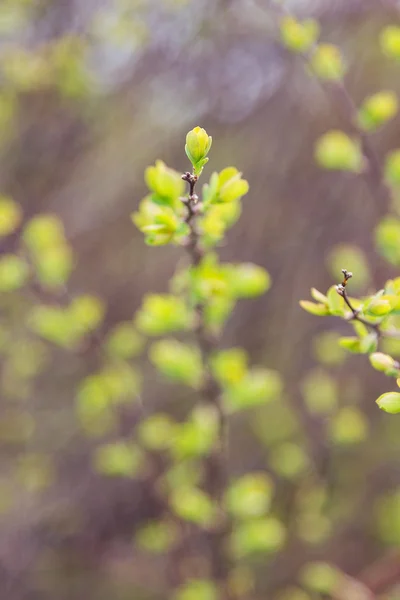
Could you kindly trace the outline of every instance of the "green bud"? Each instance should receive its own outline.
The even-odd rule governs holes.
[[[14,232],[19,225],[22,219],[22,210],[18,204],[8,197],[0,196],[0,237],[8,235]]]
[[[203,166],[208,160],[206,157],[211,147],[212,141],[212,137],[208,135],[204,129],[197,126],[187,134],[186,139],[185,151],[190,161],[195,169],[196,174],[200,174]]]
[[[400,185],[400,150],[398,149],[388,154],[385,161],[385,177],[388,182],[393,185]]]
[[[319,25],[314,19],[308,19],[301,22],[290,16],[287,16],[281,20],[281,39],[285,46],[292,51],[301,53],[308,51],[318,38],[319,34]]]
[[[382,125],[394,117],[398,110],[398,99],[396,94],[392,91],[382,91],[367,98],[366,98],[360,109],[358,119],[361,126],[367,130],[372,130]]]
[[[333,170],[338,170],[358,172],[362,171],[364,164],[363,156],[358,143],[343,132],[338,130],[331,130],[321,137],[317,142],[315,148],[315,159],[319,165],[326,169]]]
[[[396,392],[390,392],[382,395],[375,401],[381,409],[391,414],[395,414],[400,412],[400,393]]]
[[[313,71],[319,78],[332,81],[339,80],[343,77],[345,70],[344,63],[339,48],[331,44],[321,44],[316,49],[311,59],[311,67]]]
[[[395,363],[394,359],[388,355],[380,352],[375,352],[377,353],[372,353],[369,357],[371,364],[376,370],[380,371],[385,372],[389,369],[391,369],[394,367]]]
[[[382,50],[387,57],[398,59],[400,58],[400,26],[391,25],[383,29],[380,36],[380,42]]]

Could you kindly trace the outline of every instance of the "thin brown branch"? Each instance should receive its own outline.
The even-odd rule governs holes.
[[[229,573],[230,565],[225,548],[226,540],[230,527],[222,504],[223,496],[227,481],[225,432],[226,428],[225,416],[221,400],[221,390],[219,384],[212,375],[210,368],[210,361],[211,355],[218,345],[218,340],[209,334],[206,327],[204,316],[205,303],[199,301],[195,307],[197,318],[195,333],[202,356],[205,374],[201,391],[204,401],[215,408],[218,420],[218,440],[211,452],[205,459],[205,489],[215,504],[218,512],[216,522],[206,535],[209,553],[211,575],[218,585],[221,592],[221,600],[231,600],[231,595],[226,584]],[[198,229],[197,218],[202,213],[202,203],[195,192],[195,188],[198,177],[188,172],[181,177],[189,183],[189,195],[183,200],[187,207],[187,216],[185,220],[189,227],[189,234],[186,246],[191,262],[192,268],[196,268],[200,263],[204,255],[204,250],[201,243],[201,236]]]

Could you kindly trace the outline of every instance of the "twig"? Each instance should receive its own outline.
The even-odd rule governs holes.
[[[341,269],[344,276],[343,282],[336,286],[337,293],[342,297],[352,313],[349,320],[356,320],[375,332],[378,337],[383,337],[400,340],[400,331],[393,329],[385,330],[381,328],[381,323],[373,323],[360,316],[360,311],[353,306],[347,293],[347,284],[349,279],[352,278],[353,274],[345,269]]]
[[[195,307],[197,315],[197,322],[195,332],[202,356],[205,373],[204,380],[201,392],[205,402],[215,408],[218,420],[218,440],[215,446],[205,460],[205,489],[217,507],[218,515],[215,525],[206,533],[209,546],[211,574],[220,587],[223,600],[230,600],[231,596],[226,584],[229,571],[229,562],[226,556],[225,547],[226,538],[229,531],[229,525],[222,504],[222,500],[227,481],[225,432],[226,428],[225,416],[221,400],[221,388],[210,372],[210,356],[217,346],[217,340],[207,332],[204,317],[205,304],[199,301]],[[197,267],[204,255],[204,250],[201,244],[201,237],[197,225],[197,217],[202,213],[202,203],[195,192],[195,186],[198,179],[196,175],[186,172],[181,178],[189,183],[189,195],[183,200],[187,207],[187,214],[186,221],[190,230],[186,246],[191,262],[192,267]]]
[[[381,334],[379,324],[373,323],[370,322],[359,315],[359,310],[355,309],[350,300],[348,296],[346,287],[349,279],[353,277],[353,274],[345,269],[342,269],[342,271],[344,278],[342,282],[335,287],[338,293],[344,300],[347,305],[351,311],[352,315],[350,320],[355,320],[374,330],[378,336]]]

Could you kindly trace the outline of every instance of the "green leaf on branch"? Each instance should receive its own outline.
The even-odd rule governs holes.
[[[176,525],[169,521],[152,521],[139,529],[135,535],[135,543],[144,550],[156,554],[162,554],[168,551],[175,543],[178,537],[178,533]]]
[[[343,297],[338,294],[337,287],[334,285],[329,288],[327,293],[328,305],[330,313],[335,316],[343,316],[345,311],[345,303]]]
[[[398,109],[398,98],[394,91],[381,91],[365,99],[358,113],[358,121],[361,127],[367,131],[374,130],[383,125],[397,115]]]
[[[315,158],[318,164],[322,167],[329,170],[334,170],[349,171],[359,173],[363,170],[365,163],[359,142],[351,138],[341,130],[331,130],[319,138],[315,146]]]
[[[242,173],[233,167],[227,167],[219,173],[213,173],[208,184],[203,185],[203,199],[205,206],[216,204],[229,204],[238,200],[249,192],[249,185],[247,181],[241,178]]]
[[[330,44],[319,44],[315,50],[311,58],[310,65],[313,72],[319,78],[332,81],[338,81],[342,79],[345,73],[345,65],[340,51],[337,46]]]
[[[270,478],[264,473],[251,473],[241,477],[230,485],[226,493],[226,504],[228,509],[234,517],[244,519],[264,516],[271,504],[273,489],[273,484]]]
[[[176,296],[165,294],[162,295],[150,294],[145,296],[141,307],[136,316],[135,323],[137,328],[143,333],[150,336],[156,336],[189,329],[193,321],[193,315],[182,298]]]
[[[180,488],[179,487],[172,491],[169,501],[172,509],[177,516],[186,521],[195,523],[205,527],[211,524],[215,514],[214,506],[210,498],[206,493],[199,489],[194,487],[185,486]]]
[[[362,353],[362,351],[360,346],[360,342],[359,338],[355,337],[343,337],[339,339],[339,345],[343,348],[353,353]]]
[[[138,472],[142,463],[142,453],[137,447],[132,444],[128,444],[124,442],[117,442],[97,447],[94,456],[94,466],[97,472],[104,475],[122,477],[134,477]]]
[[[179,426],[172,419],[168,414],[157,413],[148,417],[138,425],[138,436],[141,443],[144,447],[152,451],[159,451],[169,449],[173,443]]]
[[[300,306],[307,312],[313,315],[318,316],[326,316],[330,314],[329,308],[324,304],[317,304],[313,302],[304,300],[303,300],[299,302]]]
[[[185,459],[204,456],[208,455],[217,442],[219,433],[219,419],[218,414],[215,408],[211,406],[198,406],[193,411],[189,420],[177,426],[175,432],[171,449],[171,453],[174,459],[178,461]]]
[[[0,292],[12,292],[17,290],[24,286],[28,279],[29,275],[29,267],[24,259],[14,254],[3,254],[0,258]]]
[[[236,264],[229,268],[230,274],[229,280],[231,293],[237,298],[252,298],[263,294],[269,289],[271,284],[270,277],[267,271],[260,266],[250,263]]]
[[[386,56],[390,57],[388,58],[400,59],[400,27],[395,25],[390,25],[383,29],[380,35],[380,43],[382,50]]]
[[[226,409],[230,412],[234,412],[261,405],[267,403],[276,398],[280,395],[282,388],[282,384],[279,376],[277,372],[259,367],[254,367],[247,372],[246,376],[237,383],[227,387],[223,398]]]
[[[300,22],[291,16],[285,16],[281,21],[280,27],[281,39],[285,46],[290,50],[297,53],[303,53],[310,49],[317,40],[318,39],[320,30],[318,22],[312,19],[308,19]]]
[[[155,200],[159,202],[164,203],[172,208],[176,207],[177,201],[183,194],[185,190],[185,184],[182,179],[181,174],[173,169],[167,167],[163,161],[158,160],[155,165],[147,168],[145,172],[145,180],[148,187],[156,196]]]
[[[196,347],[187,345],[173,339],[164,339],[153,344],[149,351],[150,360],[158,369],[161,373],[170,379],[187,385],[194,388],[198,388],[202,382],[203,372],[202,360],[200,351]]]
[[[400,393],[396,392],[389,392],[381,395],[376,401],[376,402],[380,409],[391,414],[396,414],[400,412]]]
[[[257,554],[273,553],[281,549],[285,542],[286,536],[286,530],[282,523],[274,517],[265,517],[242,521],[236,525],[231,537],[231,546],[234,556],[238,559]]]

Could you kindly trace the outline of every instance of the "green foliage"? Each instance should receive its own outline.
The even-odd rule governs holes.
[[[210,454],[218,441],[219,433],[219,424],[218,413],[214,407],[205,405],[200,405],[194,408],[189,418],[183,423],[176,427],[171,445],[171,454],[176,461],[196,457],[206,456]]]
[[[219,173],[214,172],[211,176],[209,183],[203,186],[203,194],[205,207],[212,204],[218,204],[225,205],[234,203],[249,192],[249,185],[247,181],[241,178],[242,174],[235,167],[227,167]]]
[[[339,48],[331,44],[319,44],[316,48],[311,58],[310,65],[313,73],[321,79],[334,81],[341,80],[345,73],[345,65]]]
[[[268,510],[272,499],[273,484],[269,477],[263,473],[252,473],[243,476],[231,484],[226,493],[226,503],[229,511],[235,516],[241,519],[245,519],[259,517],[263,516]]]
[[[176,527],[172,521],[153,521],[139,529],[135,535],[135,543],[141,548],[149,552],[157,554],[167,552],[176,541],[178,533]]]
[[[301,581],[304,586],[311,591],[326,594],[331,594],[334,588],[339,581],[340,573],[335,567],[327,563],[321,562],[310,562],[305,565],[301,571],[300,576]]]
[[[395,414],[400,412],[400,393],[396,392],[389,392],[381,395],[376,401],[376,402],[381,409],[391,414]]]
[[[4,196],[0,196],[0,238],[9,235],[15,231],[21,223],[22,219],[22,211],[19,205],[10,198]]]
[[[0,292],[12,292],[21,288],[27,282],[29,275],[29,267],[24,259],[14,254],[4,254],[0,259]]]
[[[364,168],[364,159],[358,142],[350,137],[342,131],[336,130],[331,130],[322,136],[317,142],[315,148],[315,158],[318,164],[326,169],[333,170],[350,171],[358,173]]]
[[[284,45],[290,50],[297,53],[302,53],[307,51],[312,47],[319,37],[319,24],[314,19],[308,19],[301,22],[290,16],[286,16],[281,21],[280,28],[281,38]]]
[[[134,445],[121,442],[117,442],[100,446],[96,449],[94,456],[94,469],[101,474],[109,476],[132,477],[137,474],[142,462],[142,454],[138,448]]]
[[[391,25],[384,28],[381,33],[380,37],[380,41],[381,47],[384,53],[390,58],[399,59],[400,57],[400,27],[395,25]]]
[[[186,486],[173,490],[169,500],[172,509],[176,515],[185,521],[191,522],[205,527],[211,524],[214,517],[215,509],[209,496],[201,490],[195,487]]]
[[[398,110],[398,99],[396,94],[390,90],[388,91],[381,91],[365,99],[359,110],[358,118],[361,127],[366,130],[374,130],[387,122],[397,114]]]
[[[196,347],[192,347],[172,339],[164,339],[153,344],[150,349],[149,354],[151,360],[161,373],[171,379],[195,388],[199,387],[202,381],[203,371],[201,355],[199,351]]]
[[[55,216],[50,214],[48,215],[39,215],[31,219],[26,225],[23,232],[23,239],[34,267],[36,275],[41,285],[51,289],[64,285],[68,280],[74,266],[74,260],[73,253],[66,240],[63,226],[60,220]]]
[[[141,351],[144,344],[144,340],[137,332],[132,322],[121,323],[121,322],[114,327],[109,333],[105,342],[105,350],[112,358],[121,359],[129,359],[138,355]]]
[[[149,336],[157,336],[174,332],[188,329],[192,322],[193,318],[192,314],[184,300],[176,296],[166,294],[162,295],[148,294],[143,300],[142,306],[136,316],[136,327],[143,333]]]
[[[275,552],[280,549],[284,545],[286,537],[286,532],[284,527],[281,522],[274,517],[265,517],[261,518],[253,519],[243,521],[237,524],[232,534],[231,542],[233,554],[238,558],[242,558],[248,556]]]

